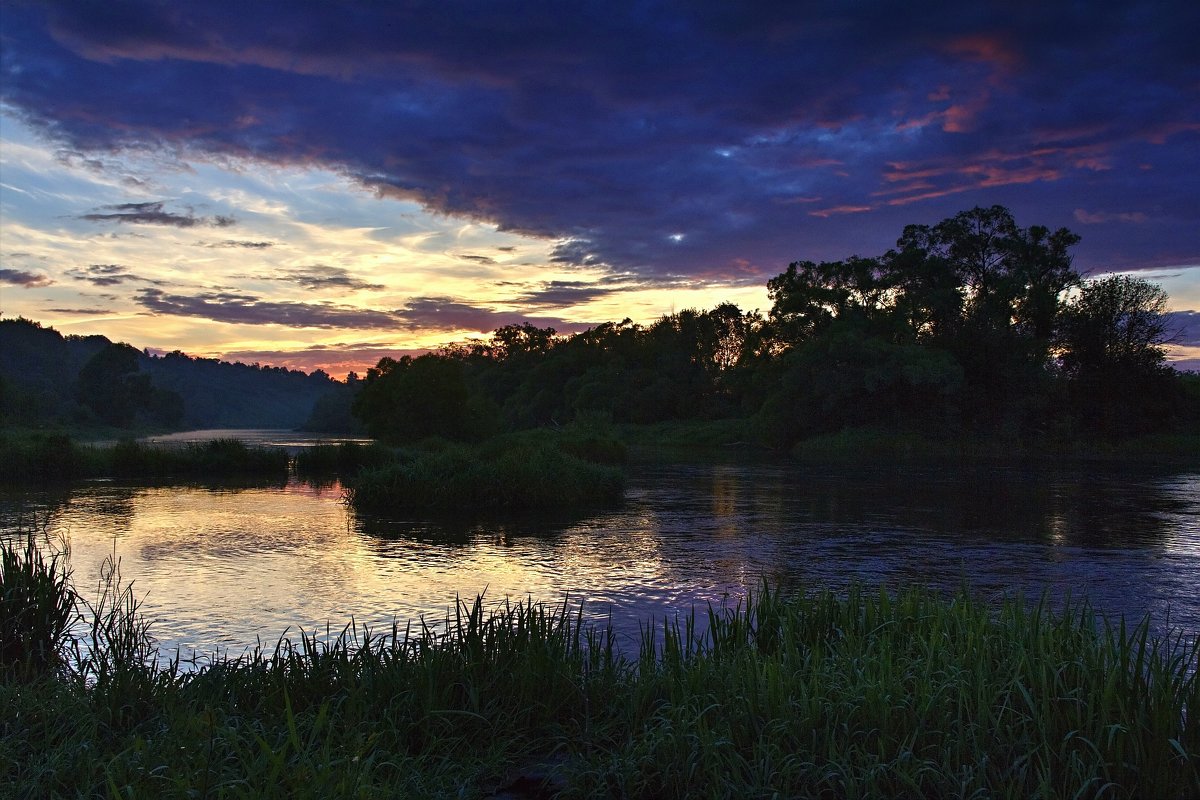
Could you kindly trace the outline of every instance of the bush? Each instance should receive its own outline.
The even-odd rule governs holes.
[[[362,470],[351,482],[346,497],[354,509],[378,514],[416,509],[446,511],[522,511],[570,509],[619,500],[623,490],[623,474],[615,468],[589,462],[570,454],[550,441],[525,438],[494,440],[477,447],[450,445],[436,451],[407,452],[389,465]]]
[[[345,442],[338,444],[320,443],[300,450],[295,457],[294,462],[297,473],[304,475],[338,474],[344,476],[351,476],[366,467],[379,467],[392,460],[395,456],[391,449],[378,443],[362,444],[355,442]]]

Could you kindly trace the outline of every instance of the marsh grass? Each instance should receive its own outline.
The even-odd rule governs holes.
[[[293,460],[293,465],[297,473],[303,477],[336,474],[345,477],[352,476],[362,469],[382,466],[394,459],[395,455],[392,449],[378,443],[363,444],[356,442],[321,443],[299,450]]]
[[[45,482],[97,477],[148,478],[255,476],[286,477],[290,459],[285,450],[274,448],[253,448],[236,439],[221,439],[175,446],[122,440],[108,446],[79,444],[59,433],[16,437],[0,436],[0,483]]]
[[[987,607],[963,592],[947,599],[922,590],[823,592],[785,597],[764,586],[734,609],[714,609],[648,627],[634,652],[622,655],[610,627],[585,627],[580,606],[460,601],[439,622],[377,632],[350,624],[339,633],[281,638],[273,648],[197,663],[192,671],[158,660],[133,594],[113,569],[97,605],[87,656],[60,676],[0,682],[0,783],[19,797],[483,797],[523,776],[534,776],[559,797],[1066,798],[1190,798],[1200,796],[1200,693],[1197,646],[1149,635],[1149,623],[1109,625],[1082,603],[1061,609],[1015,600]]]
[[[69,629],[77,619],[77,597],[70,581],[66,543],[57,541],[32,526],[0,547],[0,672],[12,679],[25,679],[52,674],[61,669],[66,661]]]
[[[362,470],[348,483],[347,500],[358,512],[381,513],[416,510],[433,511],[533,511],[568,509],[592,506],[620,500],[625,479],[619,469],[580,458],[546,435],[534,437],[519,435],[498,438],[473,446],[445,443],[433,449],[402,452],[391,464]]]

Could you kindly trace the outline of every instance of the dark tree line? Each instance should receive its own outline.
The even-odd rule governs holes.
[[[1066,229],[1019,228],[1007,208],[996,206],[965,211],[934,226],[908,225],[893,249],[877,257],[855,257],[832,262],[797,261],[767,284],[772,306],[766,316],[725,303],[709,311],[684,310],[643,326],[624,319],[566,337],[529,324],[501,327],[488,341],[474,341],[415,358],[383,359],[362,381],[352,408],[372,434],[395,442],[434,436],[476,440],[500,431],[595,419],[634,423],[736,417],[751,417],[763,441],[782,447],[804,437],[855,426],[946,435],[980,435],[1012,438],[1110,436],[1176,429],[1197,423],[1196,379],[1173,371],[1165,362],[1165,295],[1157,286],[1125,276],[1086,281],[1073,269],[1069,250],[1080,238]]]
[[[147,426],[166,428],[193,427],[298,427],[310,416],[318,400],[330,390],[344,387],[319,370],[310,375],[297,370],[227,362],[175,352],[157,356],[102,336],[65,336],[34,321],[18,318],[0,320],[0,425],[40,426],[62,424],[101,424],[118,427]]]

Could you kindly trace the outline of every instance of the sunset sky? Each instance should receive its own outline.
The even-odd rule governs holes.
[[[1200,367],[1200,2],[1044,3],[449,3],[27,3],[5,0],[0,27],[0,312],[32,318],[66,333],[98,333],[142,347],[344,373],[399,353],[486,334],[504,324],[526,321],[571,333],[607,320],[649,321],[673,310],[727,302],[767,310],[765,282],[795,260],[881,254],[909,223],[933,223],[975,205],[1006,204],[1022,225],[1067,226],[1082,236],[1075,266],[1088,274],[1133,270],[1170,291],[1179,364]]]

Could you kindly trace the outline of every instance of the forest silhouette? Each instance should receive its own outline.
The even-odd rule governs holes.
[[[1166,364],[1167,295],[1156,285],[1123,274],[1087,281],[1073,268],[1069,250],[1080,238],[1066,229],[1020,228],[1005,207],[966,210],[933,226],[910,225],[884,255],[827,262],[796,261],[767,284],[772,306],[765,315],[726,303],[707,311],[683,310],[644,326],[625,319],[565,337],[528,323],[498,328],[489,340],[461,343],[421,357],[385,358],[368,372],[353,400],[353,412],[375,436],[390,442],[411,442],[431,436],[474,441],[502,431],[579,422],[655,423],[676,420],[748,419],[761,443],[786,448],[801,439],[856,428],[939,437],[985,437],[1015,440],[1126,436],[1195,429],[1200,403],[1200,380]]]
[[[352,373],[340,384],[327,375],[169,354],[157,357],[99,336],[66,337],[25,319],[0,320],[0,419],[6,426],[74,422],[165,427],[299,427],[328,432],[366,431],[387,443],[409,443],[432,437],[470,442],[513,431],[570,424],[743,420],[754,439],[772,448],[787,448],[804,439],[858,429],[935,438],[985,438],[1012,441],[1111,439],[1200,428],[1200,375],[1175,371],[1166,363],[1167,296],[1159,286],[1125,274],[1087,280],[1073,268],[1070,249],[1080,238],[1066,228],[1019,227],[1006,207],[972,208],[934,225],[910,225],[883,255],[827,262],[797,261],[767,283],[770,310],[745,312],[732,304],[675,312],[647,325],[610,321],[569,337],[525,322],[496,329],[490,338],[456,343],[419,357],[384,358],[361,379]]]

